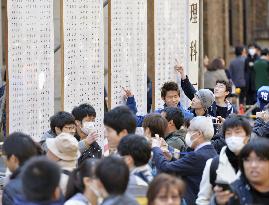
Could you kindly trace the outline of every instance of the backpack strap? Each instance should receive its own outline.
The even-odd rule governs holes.
[[[219,163],[219,156],[217,156],[213,158],[210,166],[210,175],[209,180],[210,178],[210,183],[212,186],[213,188],[216,184],[215,183],[217,175],[216,171],[218,167]]]
[[[62,170],[62,173],[68,176],[70,176],[71,172],[67,170]]]
[[[137,172],[133,175],[135,175],[142,179],[142,180],[148,184],[149,182],[149,181],[145,175],[144,176],[143,172]]]

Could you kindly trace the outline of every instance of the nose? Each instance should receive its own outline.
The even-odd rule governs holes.
[[[169,197],[167,201],[167,204],[169,205],[173,205],[174,202],[173,201],[172,197]]]
[[[257,166],[257,161],[256,160],[252,160],[251,163],[251,167],[254,168]]]

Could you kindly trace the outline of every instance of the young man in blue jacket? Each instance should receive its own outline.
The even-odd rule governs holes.
[[[162,150],[160,148],[161,144],[161,140],[157,138],[153,139],[152,142],[153,160],[158,170],[162,172],[174,173],[180,176],[185,180],[187,189],[184,197],[186,200],[188,205],[194,205],[199,191],[199,187],[205,165],[207,160],[216,156],[217,154],[214,148],[211,144],[210,141],[213,136],[214,132],[213,124],[211,118],[203,116],[193,118],[190,122],[190,125],[187,132],[186,139],[186,144],[195,151],[187,154],[183,157],[177,160],[173,161],[168,161],[163,154]]]
[[[170,81],[172,82],[168,82],[164,83],[161,89],[161,97],[164,102],[164,108],[167,107],[177,107],[182,111],[184,115],[184,119],[189,119],[193,118],[193,114],[183,108],[180,102],[180,91],[177,83]],[[126,95],[127,99],[126,105],[136,114],[137,113],[136,102],[134,96],[130,91],[131,90],[125,90]],[[137,126],[137,127],[141,127],[145,116],[136,116]],[[155,110],[156,113],[161,113],[163,110],[163,108]]]

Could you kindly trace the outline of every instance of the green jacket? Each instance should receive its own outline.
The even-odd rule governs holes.
[[[263,86],[269,86],[269,61],[268,61],[264,59],[260,59],[256,61],[254,65],[255,77],[255,82],[256,90]]]

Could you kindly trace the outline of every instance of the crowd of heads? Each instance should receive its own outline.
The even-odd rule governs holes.
[[[251,120],[244,116],[238,115],[228,98],[232,92],[232,83],[224,80],[216,80],[213,89],[205,89],[195,90],[188,78],[180,66],[178,67],[181,79],[181,86],[186,96],[191,100],[190,106],[187,110],[181,105],[179,84],[172,82],[165,82],[161,89],[161,97],[164,103],[164,107],[144,116],[137,116],[133,105],[119,106],[105,113],[103,122],[104,126],[104,136],[108,143],[103,145],[98,136],[95,125],[96,111],[90,104],[82,104],[74,108],[71,113],[63,111],[57,113],[50,118],[50,129],[41,138],[40,142],[34,142],[30,136],[19,132],[13,133],[6,139],[3,145],[3,157],[10,172],[10,180],[5,187],[3,193],[3,204],[21,204],[34,203],[39,204],[45,203],[71,205],[83,201],[93,205],[101,204],[146,204],[150,205],[209,204],[213,200],[215,204],[245,204],[259,202],[260,197],[244,199],[244,194],[253,195],[252,189],[261,194],[269,192],[269,104],[257,113],[255,123],[250,124]],[[220,58],[215,58],[208,67],[209,72],[225,68],[225,62]],[[236,56],[240,56],[247,50],[243,47],[236,47],[235,52]],[[249,189],[238,188],[240,183],[252,187]],[[261,55],[268,55],[268,50],[261,50]],[[251,45],[249,49],[250,56],[255,48]],[[140,128],[143,134],[136,134]]]

